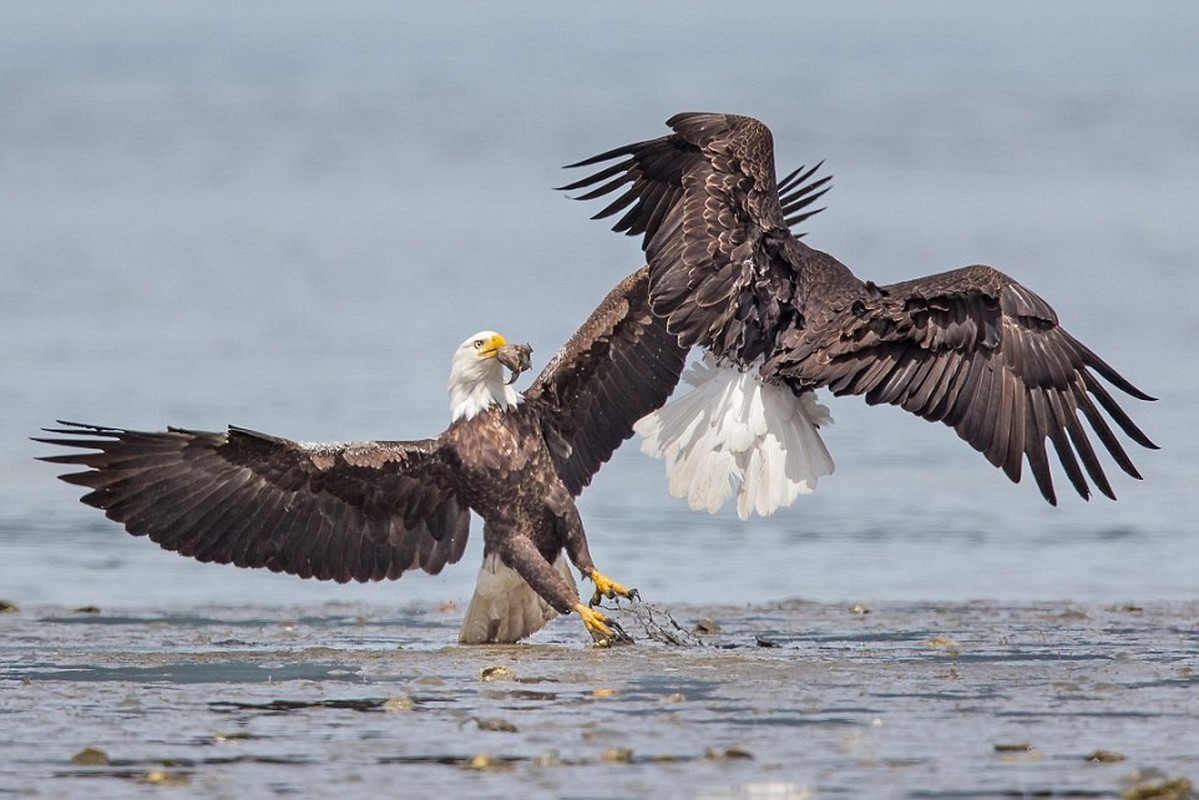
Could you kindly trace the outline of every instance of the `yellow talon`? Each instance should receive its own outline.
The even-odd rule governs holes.
[[[636,589],[627,589],[601,573],[594,568],[589,575],[596,588],[589,604],[593,606],[598,605],[604,597],[614,599],[619,596],[629,599],[639,598],[639,594]]]
[[[623,630],[620,626],[597,610],[578,602],[575,607],[587,630],[598,645],[605,646],[621,643],[631,643],[632,639]]]

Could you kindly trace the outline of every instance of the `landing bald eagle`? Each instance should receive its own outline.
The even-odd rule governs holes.
[[[834,468],[817,428],[830,421],[827,409],[815,402],[814,390],[825,386],[835,395],[862,394],[869,404],[895,404],[928,420],[943,423],[1018,483],[1025,458],[1040,492],[1049,503],[1057,504],[1045,444],[1049,439],[1071,484],[1084,499],[1091,495],[1086,476],[1108,498],[1115,497],[1080,415],[1124,472],[1141,478],[1100,409],[1136,444],[1156,449],[1097,378],[1101,377],[1135,399],[1153,400],[1060,326],[1053,308],[1029,289],[990,266],[976,265],[885,286],[859,279],[834,257],[804,245],[788,230],[788,202],[776,186],[772,133],[757,119],[727,114],[681,113],[668,120],[672,135],[620,147],[569,166],[610,165],[561,189],[586,191],[578,200],[618,194],[595,218],[623,213],[613,230],[644,238],[651,307],[683,347],[701,346],[706,360],[684,376],[693,388],[638,424],[645,452],[665,457],[672,495],[688,497],[692,508],[720,509],[736,486],[739,516],[770,513],[812,489],[817,479]]]
[[[617,285],[521,397],[504,379],[502,361],[515,372],[527,366],[500,335],[486,330],[467,339],[453,355],[449,387],[453,422],[437,439],[306,444],[231,426],[224,434],[172,428],[160,433],[69,423],[37,441],[86,450],[41,459],[87,468],[60,476],[64,481],[92,489],[81,501],[101,509],[135,535],[148,537],[162,547],[197,559],[342,582],[393,579],[416,567],[433,574],[462,557],[469,529],[469,509],[484,519],[484,562],[459,635],[463,643],[514,642],[538,630],[558,614],[576,612],[597,642],[619,636],[621,631],[601,613],[581,602],[562,553],[595,585],[595,597],[628,596],[631,592],[598,571],[592,560],[574,499],[632,430],[634,421],[664,403],[684,366],[685,351],[649,311],[644,268]]]

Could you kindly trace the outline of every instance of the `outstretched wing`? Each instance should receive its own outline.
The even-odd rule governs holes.
[[[560,476],[571,493],[577,496],[625,438],[631,437],[636,420],[661,406],[670,395],[681,374],[687,352],[666,329],[663,319],[653,316],[648,303],[648,270],[644,267],[621,281],[606,297],[524,393],[526,403],[532,404],[543,417],[543,427]]]
[[[437,440],[308,445],[231,426],[225,434],[171,428],[164,432],[145,432],[59,421],[63,428],[45,429],[54,435],[36,441],[84,450],[40,459],[87,469],[60,476],[64,481],[92,489],[81,501],[100,509],[134,535],[147,536],[164,548],[204,561],[227,563],[341,582],[396,579],[406,570],[418,567],[432,574],[461,557],[469,529],[469,511],[459,499]]]
[[[1060,326],[1052,308],[1036,294],[1004,274],[986,266],[975,266],[882,287],[868,285],[865,293],[847,306],[827,308],[804,334],[813,338],[766,367],[803,385],[827,385],[834,394],[861,394],[870,404],[895,404],[928,420],[944,422],[1015,482],[1021,478],[1022,459],[1026,459],[1041,493],[1051,503],[1057,503],[1045,447],[1048,438],[1072,485],[1083,498],[1091,496],[1086,475],[1105,496],[1115,498],[1087,431],[1084,420],[1125,473],[1141,478],[1101,410],[1131,439],[1144,447],[1157,449],[1099,381],[1098,376],[1137,399],[1153,400]]]
[[[766,126],[753,118],[725,114],[682,113],[666,121],[675,134],[618,148],[570,166],[586,166],[621,159],[596,173],[561,188],[568,190],[589,189],[577,199],[593,199],[623,189],[622,193],[595,216],[600,219],[625,211],[612,230],[641,236],[651,270],[651,294],[654,311],[667,318],[669,328],[685,346],[702,344],[747,365],[763,353],[764,343],[754,333],[787,321],[782,318],[796,311],[795,270],[779,253],[796,238],[788,228],[821,210],[804,210],[828,189],[828,177],[812,180],[815,169],[788,174],[780,188],[775,176],[772,135]],[[762,323],[753,329],[744,324],[747,318]]]

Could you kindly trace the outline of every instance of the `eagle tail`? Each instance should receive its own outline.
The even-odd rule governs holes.
[[[742,370],[719,363],[707,353],[703,362],[694,364],[683,377],[691,389],[636,423],[635,429],[643,438],[641,449],[645,454],[665,459],[670,495],[687,499],[691,508],[719,511],[736,491],[738,515],[744,520],[754,513],[765,516],[814,490],[818,477],[833,473],[834,465],[817,429],[832,421],[827,408],[817,403],[814,394],[806,391],[797,396],[786,387],[762,382],[756,370]]]
[[[557,611],[534,591],[514,569],[503,564],[495,553],[486,556],[479,572],[475,591],[468,605],[458,640],[464,644],[514,643],[539,630],[558,615]],[[577,588],[565,557],[560,553],[554,565],[564,575],[573,590]]]

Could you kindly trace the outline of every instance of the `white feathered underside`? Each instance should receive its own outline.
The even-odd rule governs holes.
[[[462,644],[514,643],[539,630],[559,614],[529,586],[514,569],[503,564],[497,554],[487,554],[480,569],[475,590],[465,614],[459,640]],[[578,591],[565,557],[560,553],[554,565],[565,577],[572,590]]]
[[[835,466],[818,432],[818,426],[832,423],[828,408],[818,403],[810,391],[797,396],[787,388],[762,382],[757,369],[742,370],[718,363],[711,354],[705,354],[703,361],[692,364],[682,378],[692,389],[637,422],[633,429],[643,437],[641,448],[645,454],[665,459],[670,495],[679,498],[686,497],[691,508],[716,513],[736,491],[738,516],[744,520],[754,513],[765,516],[813,491],[820,476],[832,474]]]

